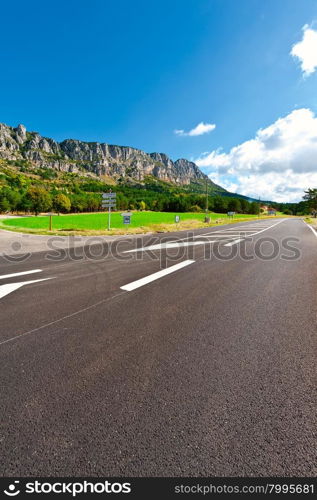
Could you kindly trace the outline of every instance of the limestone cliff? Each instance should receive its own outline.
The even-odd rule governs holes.
[[[185,159],[180,159],[174,162],[166,155],[162,153],[148,153],[131,147],[111,145],[106,143],[90,142],[68,139],[58,143],[52,139],[43,137],[35,132],[28,132],[22,124],[15,128],[0,123],[0,158],[11,160],[26,160],[34,166],[55,169],[62,171],[77,172],[90,172],[98,176],[106,175],[116,180],[132,179],[141,182],[148,176],[153,176],[158,179],[181,185],[187,185],[194,182],[207,180],[207,176],[200,171],[196,164]]]

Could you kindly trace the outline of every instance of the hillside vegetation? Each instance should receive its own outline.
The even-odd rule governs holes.
[[[110,190],[117,193],[117,210],[150,210],[160,212],[196,212],[205,211],[206,205],[205,186],[197,182],[186,186],[178,186],[174,184],[158,180],[152,176],[147,176],[142,183],[133,182],[119,182],[115,183],[111,180],[88,176],[77,173],[65,172],[46,168],[34,167],[26,160],[1,160],[0,161],[0,213],[11,212],[39,213],[53,210],[62,213],[95,212],[101,210],[101,194]],[[218,213],[224,213],[228,210],[246,214],[259,214],[259,204],[255,202],[249,202],[245,199],[221,196],[216,188],[208,185],[208,210]]]

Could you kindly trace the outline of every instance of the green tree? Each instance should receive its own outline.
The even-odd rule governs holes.
[[[86,195],[86,206],[88,211],[97,211],[100,207],[101,205],[101,201],[100,196],[95,194],[90,193]]]
[[[11,189],[9,188],[4,190],[4,196],[8,201],[10,205],[11,210],[17,210],[18,207],[21,201],[21,195],[19,191],[15,189]]]
[[[307,201],[308,205],[311,210],[316,211],[317,209],[317,189],[315,188],[311,189],[309,188],[305,193],[303,199]]]
[[[45,188],[36,186],[30,186],[27,191],[26,196],[31,202],[31,207],[37,216],[39,212],[46,212],[52,208],[52,198],[49,192]]]
[[[65,212],[69,212],[71,208],[71,202],[68,196],[64,195],[66,194],[58,193],[54,198],[53,202],[53,206],[55,211],[65,213]]]
[[[130,199],[128,206],[129,210],[135,210],[135,205]]]
[[[219,196],[217,195],[213,200],[214,207],[214,211],[218,213],[223,213],[227,211],[228,207],[228,201],[225,197]]]
[[[259,203],[255,202],[251,202],[249,208],[249,214],[254,214],[258,215],[260,212],[260,207]]]
[[[117,208],[121,210],[125,210],[128,208],[129,202],[128,198],[121,193],[118,193],[116,199]]]
[[[0,213],[4,213],[9,211],[11,207],[10,208],[10,204],[6,197],[0,197]]]
[[[239,199],[235,198],[231,198],[228,203],[228,210],[231,211],[236,212],[240,212],[241,210],[241,204]]]
[[[242,198],[242,199],[238,200],[240,201],[241,208],[241,212],[243,213],[247,213],[249,208],[249,202],[246,200]]]
[[[141,201],[140,201],[138,205],[139,205],[139,209],[142,211],[144,211],[146,208],[146,204],[143,200]]]

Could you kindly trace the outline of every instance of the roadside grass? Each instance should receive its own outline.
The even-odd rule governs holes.
[[[310,225],[316,229],[317,227],[317,218],[307,216],[307,217],[304,218],[305,222]]]
[[[0,223],[0,228],[12,231],[33,234],[69,236],[67,235],[113,235],[136,234],[151,232],[168,232],[194,229],[244,221],[273,218],[272,216],[262,216],[238,214],[232,219],[225,214],[209,213],[210,223],[204,223],[206,213],[178,213],[156,212],[136,212],[131,212],[131,224],[128,226],[123,224],[121,212],[113,212],[111,215],[111,230],[107,231],[108,219],[108,214],[103,212],[93,213],[62,215],[58,215],[52,216],[53,221],[53,230],[49,232],[49,218],[47,215],[34,217],[23,217],[8,219],[3,219]],[[175,223],[175,215],[180,215],[180,223]]]

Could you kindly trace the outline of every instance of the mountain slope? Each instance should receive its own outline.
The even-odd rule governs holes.
[[[185,159],[180,159],[174,162],[166,155],[162,153],[154,153],[148,154],[141,150],[130,147],[111,145],[106,143],[88,142],[71,139],[67,139],[59,143],[52,139],[43,137],[35,132],[28,132],[22,124],[15,128],[0,123],[0,158],[14,161],[21,160],[29,162],[32,166],[53,169],[66,172],[91,173],[97,176],[107,176],[117,181],[123,181],[134,180],[138,182],[144,181],[147,176],[153,176],[159,180],[183,186],[187,186],[193,183],[205,184],[206,180],[216,191],[225,192],[225,190],[211,181],[207,176],[200,171],[196,164]]]

